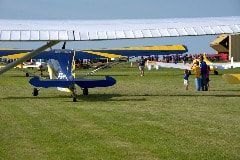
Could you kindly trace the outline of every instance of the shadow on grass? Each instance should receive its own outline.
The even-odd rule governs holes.
[[[215,91],[216,92],[222,91],[223,92],[229,92],[227,91],[234,92],[239,92],[240,94],[240,88],[239,90],[233,89],[230,89],[226,90],[211,90],[210,92],[214,91],[213,92]]]
[[[11,75],[11,77],[16,78],[27,78],[25,79],[31,78],[37,76],[43,78],[48,78],[49,76],[42,75],[44,76],[42,76],[39,74],[40,75],[36,74],[34,75],[30,75],[27,77],[24,75]]]
[[[113,74],[107,75],[108,74],[104,75],[91,75],[86,77],[92,78],[90,77],[103,77],[104,79],[105,76],[118,77],[122,77],[131,76],[133,75],[121,74]],[[77,77],[85,77],[87,76],[85,75],[77,75]]]
[[[9,77],[16,78],[29,78],[24,75],[12,75]],[[30,75],[29,77],[31,77]],[[32,75],[32,77],[33,77],[33,76]]]
[[[135,101],[145,101],[147,100],[146,97],[218,97],[223,98],[223,97],[227,98],[236,97],[240,97],[240,95],[232,94],[217,94],[219,95],[213,94],[203,94],[203,92],[199,93],[191,94],[157,94],[131,95],[110,94],[91,94],[87,96],[80,95],[77,97],[77,101],[80,102],[116,102]],[[40,97],[42,96],[35,97],[31,96],[23,97],[11,96],[3,98],[1,99],[8,100],[39,100],[37,99],[42,100],[59,99],[63,99],[62,102],[72,102],[72,97],[68,95],[58,95],[54,96],[48,96]]]
[[[115,102],[120,101],[146,101],[146,99],[144,98],[136,98],[132,96],[126,96],[118,94],[91,94],[87,96],[80,95],[79,97],[78,95],[78,98],[79,100],[84,101],[94,102],[101,101],[117,101]]]
[[[202,94],[205,92],[200,92],[202,93],[197,94],[199,93],[193,94],[159,94],[151,95],[153,94],[139,95],[132,95],[130,96],[134,96],[149,97],[240,97],[240,93],[239,95],[233,94]]]
[[[106,76],[132,76],[134,75],[129,74],[124,74],[118,73],[120,74],[112,74]],[[107,75],[98,75],[101,76],[105,76]],[[95,76],[94,74],[93,76]]]
[[[106,102],[111,101],[115,102],[114,101],[118,102],[119,101],[146,101],[146,99],[144,98],[135,98],[132,96],[126,96],[118,94],[91,94],[86,96],[80,95],[77,98],[77,100],[80,102],[86,101],[89,102],[101,102],[105,101]],[[3,98],[1,99],[12,100],[24,100],[28,99],[32,100],[37,99],[43,100],[52,99],[69,99],[69,101],[64,101],[67,102],[72,102],[72,98],[71,96],[63,95],[57,95],[55,96],[50,96],[40,97],[42,96],[35,97],[31,96],[23,97],[11,96]],[[118,99],[115,99],[116,98]]]

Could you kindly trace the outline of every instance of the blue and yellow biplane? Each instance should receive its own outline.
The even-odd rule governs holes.
[[[187,52],[187,47],[183,45],[171,45],[167,46],[155,46],[135,47],[131,47],[110,49],[88,50],[79,50],[57,49],[45,51],[34,57],[34,59],[43,59],[47,62],[47,66],[50,79],[43,79],[39,76],[35,76],[28,81],[34,87],[33,92],[33,96],[37,96],[40,88],[46,88],[55,87],[59,89],[57,90],[71,92],[72,94],[74,103],[77,99],[75,85],[79,86],[82,90],[84,95],[88,95],[88,88],[104,87],[108,87],[113,85],[117,82],[113,77],[107,76],[103,79],[92,79],[84,78],[80,77],[76,78],[74,73],[75,71],[75,59],[99,59],[97,58],[121,59],[122,57],[139,56],[163,55],[174,54],[182,54]],[[19,59],[27,54],[33,50],[4,49],[0,49],[0,54],[3,58],[14,59]]]

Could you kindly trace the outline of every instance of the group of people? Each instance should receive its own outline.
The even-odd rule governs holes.
[[[163,56],[163,61],[166,61],[168,63],[176,63],[183,62],[184,64],[188,62],[189,63],[190,61],[191,63],[193,59],[197,58],[198,54],[194,55],[188,54],[181,55],[175,54],[177,55],[171,55]]]
[[[194,59],[198,59],[204,54],[185,54],[181,55],[175,54],[176,55],[171,55],[163,56],[163,61],[169,63],[176,63],[183,62],[184,64],[189,63],[191,63]]]
[[[200,61],[195,61],[192,67],[192,71],[194,72],[195,79],[195,83],[196,91],[208,91],[209,89],[209,76],[210,68],[203,59],[203,56],[201,56],[200,59]],[[189,78],[190,72],[187,70],[185,70],[184,75],[184,85],[186,89],[187,90],[188,90],[189,82]]]
[[[197,59],[193,64],[192,69],[192,70],[194,73],[195,79],[195,83],[196,91],[208,91],[209,89],[209,76],[210,68],[206,63],[204,60],[203,56],[201,54],[199,62]],[[146,61],[142,56],[141,58],[138,62],[140,72],[140,76],[144,76],[144,71],[145,61]],[[189,70],[185,70],[184,75],[184,85],[186,90],[188,90],[189,82],[189,78],[190,72]]]

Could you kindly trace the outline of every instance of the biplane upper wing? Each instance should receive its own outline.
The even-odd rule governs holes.
[[[0,20],[0,41],[79,41],[100,40],[123,39],[151,38],[162,37],[194,36],[204,35],[231,34],[240,33],[240,17],[213,17],[211,18],[184,18],[152,20],[133,20],[88,20],[90,21],[82,20],[4,20]]]
[[[151,20],[101,20],[88,20],[90,21],[82,20],[8,20],[0,19],[0,41],[48,41],[48,43],[32,51],[25,56],[5,66],[4,68],[0,69],[0,74],[1,74],[18,65],[38,55],[43,51],[55,45],[61,41],[80,41],[103,40],[126,39],[152,38],[165,37],[192,36],[208,35],[227,34],[233,34],[240,33],[240,17],[215,17],[211,18],[187,18]]]

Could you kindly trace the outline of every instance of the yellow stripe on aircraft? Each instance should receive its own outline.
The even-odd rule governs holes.
[[[19,53],[11,55],[3,56],[3,58],[14,59],[16,59],[21,58],[27,54],[27,52],[23,53]]]
[[[131,47],[122,48],[106,49],[103,50],[154,50],[158,51],[156,50],[165,51],[184,51],[187,49],[182,45],[168,45],[164,46],[147,46]]]
[[[83,52],[87,52],[87,53],[96,55],[108,58],[120,58],[124,56],[121,55],[113,54],[101,52],[92,51],[88,50],[84,50]]]
[[[101,50],[130,50],[140,50],[157,51],[184,51],[187,49],[182,45],[168,45],[164,46],[144,46],[134,47],[118,48],[102,49]],[[88,52],[87,53],[96,55],[108,58],[120,58],[124,56],[121,55],[113,54],[101,52],[94,51],[88,50],[84,50],[84,52]]]
[[[2,58],[14,59],[18,59],[21,58],[27,54],[29,52],[24,52],[26,53],[19,53],[11,55],[3,56]],[[23,68],[23,64],[20,64],[15,67],[20,68],[22,69]],[[11,50],[10,48],[9,50]]]
[[[0,50],[11,50],[13,49],[5,48],[0,48]]]

